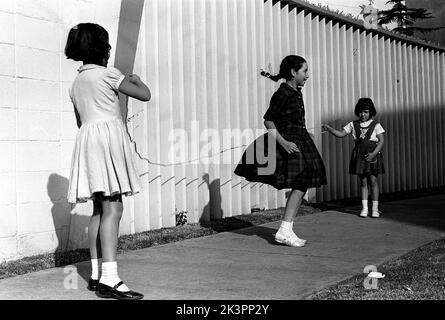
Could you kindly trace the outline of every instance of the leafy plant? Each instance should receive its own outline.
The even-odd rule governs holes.
[[[175,208],[176,225],[177,226],[183,225],[187,224],[187,211],[179,211],[176,209]]]

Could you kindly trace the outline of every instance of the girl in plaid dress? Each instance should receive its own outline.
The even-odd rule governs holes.
[[[349,173],[353,175],[359,175],[361,182],[362,203],[363,207],[359,217],[368,217],[368,196],[369,192],[368,187],[370,183],[372,190],[372,196],[373,200],[371,217],[377,218],[381,215],[378,209],[379,187],[377,178],[379,174],[385,173],[381,152],[384,142],[384,129],[379,123],[371,119],[376,115],[376,110],[372,100],[369,98],[360,98],[355,107],[354,113],[359,119],[349,123],[340,131],[334,129],[328,125],[323,125],[330,133],[340,138],[352,133],[355,143],[355,147],[352,152],[350,162]]]
[[[269,132],[259,138],[245,151],[240,162],[235,170],[235,174],[245,177],[247,181],[266,183],[278,189],[288,188],[292,189],[287,200],[284,216],[280,227],[275,236],[275,241],[294,247],[305,246],[306,240],[299,238],[293,231],[293,221],[300,206],[302,199],[308,188],[319,187],[327,183],[324,164],[314,143],[305,126],[305,113],[301,89],[309,77],[307,63],[303,57],[291,55],[284,58],[280,65],[279,74],[274,76],[264,72],[261,74],[274,81],[286,79],[272,96],[269,107],[264,116],[264,123]],[[259,159],[259,155],[265,155],[266,162]]]

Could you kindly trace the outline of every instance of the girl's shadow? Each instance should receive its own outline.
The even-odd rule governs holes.
[[[281,244],[277,243],[275,240],[275,234],[277,231],[277,229],[275,229],[263,226],[254,226],[251,228],[245,228],[232,231],[235,233],[247,236],[257,236],[263,239],[272,245],[276,245],[280,246]]]
[[[209,203],[204,207],[199,223],[200,221],[201,226],[210,228],[218,232],[230,232],[247,236],[257,236],[265,240],[269,243],[275,245],[280,245],[274,240],[274,236],[277,230],[262,226],[255,226],[250,222],[234,217],[223,218],[223,211],[221,208],[222,197],[220,191],[220,179],[215,179],[210,184],[209,176],[206,172],[202,178],[204,183],[208,186],[209,192]]]
[[[53,204],[51,212],[58,244],[54,254],[54,259],[55,267],[59,267],[73,264],[73,263],[89,259],[89,253],[87,249],[83,249],[73,250],[76,248],[82,248],[85,244],[85,231],[88,226],[90,218],[89,216],[81,215],[71,212],[73,208],[67,201],[67,196],[69,184],[69,180],[62,176],[54,173],[49,176],[47,187],[48,196]],[[83,264],[77,266],[77,273],[88,282],[89,277],[89,267]]]
[[[222,200],[220,190],[220,179],[215,179],[210,184],[209,174],[205,173],[202,177],[202,184],[206,184],[208,188],[209,194],[209,202],[203,209],[199,222],[202,223],[207,223],[214,220],[223,218],[223,211],[221,208],[221,204]]]

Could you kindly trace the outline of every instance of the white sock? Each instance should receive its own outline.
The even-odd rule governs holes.
[[[363,210],[368,211],[368,200],[362,200],[362,202]]]
[[[118,276],[117,268],[117,264],[116,260],[111,262],[103,262],[102,265],[102,275],[100,279],[100,283],[102,283],[111,287],[113,287],[122,280]],[[116,289],[119,291],[129,291],[129,288],[124,284],[123,284]]]
[[[282,221],[281,224],[280,229],[283,229],[287,231],[291,231],[293,226],[293,222]]]
[[[99,267],[100,259],[91,259],[91,266],[92,268],[91,279],[96,280],[100,279],[99,278]]]
[[[372,211],[378,211],[378,205],[379,201],[372,201]]]

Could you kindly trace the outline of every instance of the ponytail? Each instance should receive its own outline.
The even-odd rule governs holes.
[[[282,78],[284,78],[279,74],[275,75],[271,75],[271,74],[261,69],[260,75],[268,78],[275,82],[276,82]]]

